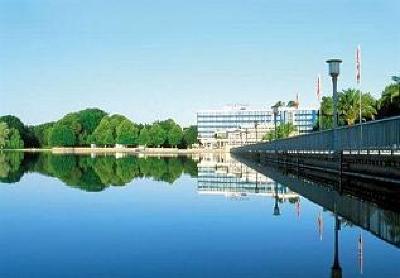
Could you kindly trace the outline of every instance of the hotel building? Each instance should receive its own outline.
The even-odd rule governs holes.
[[[292,123],[296,128],[298,134],[302,134],[312,132],[314,126],[317,122],[317,115],[318,111],[315,109],[301,109],[296,106],[281,106],[276,109],[275,112],[271,109],[253,109],[247,106],[236,105],[225,107],[221,109],[197,111],[197,116],[198,138],[201,144],[206,147],[217,147],[218,143],[227,144],[234,141],[230,138],[241,136],[241,140],[235,139],[235,146],[239,140],[243,144],[255,143],[261,141],[264,134],[268,131],[274,129],[275,123],[278,125],[282,123]],[[229,135],[230,133],[235,135]]]

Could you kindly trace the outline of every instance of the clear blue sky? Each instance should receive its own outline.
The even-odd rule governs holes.
[[[240,103],[258,106],[270,105],[280,99],[286,101],[299,92],[301,105],[316,105],[315,83],[317,74],[322,73],[324,95],[331,91],[325,59],[335,57],[344,59],[339,89],[354,86],[354,57],[357,44],[362,44],[362,88],[378,95],[384,86],[390,82],[390,76],[400,72],[400,42],[399,19],[400,1],[273,1],[259,0],[145,1],[35,0],[0,0],[0,114],[16,114],[26,123],[33,124],[59,119],[65,113],[88,107],[99,107],[111,113],[121,113],[138,122],[151,122],[158,119],[171,117],[183,124],[195,123],[195,112],[199,109],[216,108],[227,104]]]

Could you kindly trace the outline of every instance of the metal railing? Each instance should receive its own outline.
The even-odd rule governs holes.
[[[400,116],[397,116],[381,120],[378,120],[356,125],[339,127],[335,130],[331,129],[283,139],[279,139],[268,143],[261,143],[244,146],[233,149],[233,152],[249,152],[272,151],[333,151],[356,150],[400,150]]]

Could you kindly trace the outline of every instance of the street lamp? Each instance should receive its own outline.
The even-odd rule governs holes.
[[[337,128],[338,122],[338,117],[337,106],[338,102],[337,87],[337,81],[340,71],[340,63],[343,61],[339,59],[329,59],[331,60],[327,60],[327,62],[329,66],[329,74],[332,78],[333,90],[333,128]]]
[[[336,141],[337,137],[336,134],[336,130],[338,126],[338,99],[337,86],[337,82],[340,71],[340,63],[342,63],[342,60],[338,59],[332,59],[325,61],[328,63],[329,67],[329,74],[332,78],[333,90],[333,139],[333,145],[335,152],[337,149],[338,145]]]

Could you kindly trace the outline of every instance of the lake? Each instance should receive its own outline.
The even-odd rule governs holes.
[[[369,199],[363,195],[339,193],[331,187],[271,169],[258,170],[229,156],[206,155],[201,157],[138,157],[119,154],[112,156],[99,155],[86,156],[10,153],[0,153],[0,277],[294,277],[400,277],[400,208],[388,199],[381,200],[380,196]]]

